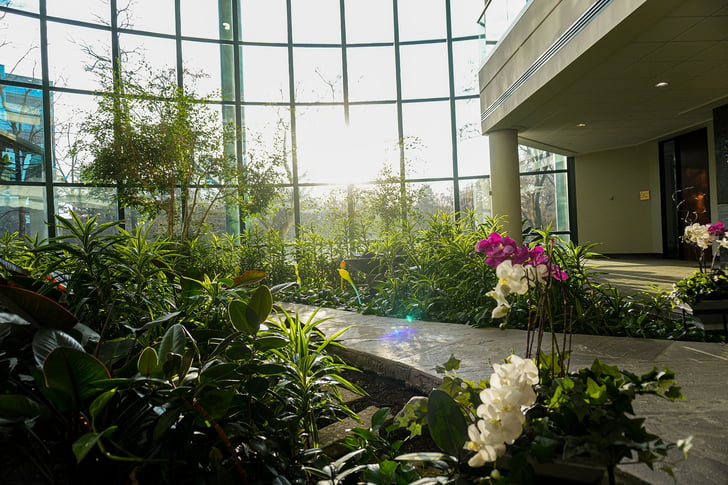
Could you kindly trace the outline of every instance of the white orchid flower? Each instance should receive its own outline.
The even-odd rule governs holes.
[[[514,265],[510,260],[504,260],[496,269],[496,276],[499,278],[496,287],[500,286],[504,295],[513,294],[524,295],[528,290],[528,281],[526,276],[526,272],[523,265],[517,264]]]

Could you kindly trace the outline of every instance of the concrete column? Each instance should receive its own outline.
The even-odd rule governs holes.
[[[488,132],[491,174],[492,205],[493,215],[503,217],[503,225],[505,230],[518,244],[522,242],[520,178],[519,167],[517,129],[506,129]]]

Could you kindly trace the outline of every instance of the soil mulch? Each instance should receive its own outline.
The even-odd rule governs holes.
[[[427,396],[419,390],[408,386],[403,382],[397,379],[379,375],[373,372],[364,370],[360,372],[348,371],[341,373],[343,377],[363,388],[368,394],[348,405],[353,411],[358,412],[371,406],[379,408],[389,408],[392,416],[396,415],[407,403],[414,396]],[[400,450],[402,453],[440,451],[429,435],[425,427],[422,435],[406,441]],[[389,440],[405,439],[409,433],[405,430],[396,430],[389,436]],[[367,427],[372,423],[362,423],[362,427]]]

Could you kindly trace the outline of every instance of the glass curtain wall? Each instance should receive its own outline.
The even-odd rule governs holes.
[[[377,196],[409,201],[417,211],[475,211],[484,217],[490,214],[490,188],[487,138],[480,135],[480,111],[477,75],[483,50],[482,0],[153,0],[0,0],[0,150],[2,157],[0,188],[0,229],[44,236],[54,234],[46,222],[73,210],[84,218],[97,215],[102,222],[122,217],[133,223],[137,215],[112,204],[114,187],[91,187],[84,183],[81,168],[90,161],[88,134],[81,124],[97,108],[97,93],[107,86],[99,75],[105,66],[116,65],[122,73],[142,73],[149,66],[174,77],[180,86],[194,85],[196,93],[218,111],[223,123],[235,123],[241,136],[223,149],[242,166],[275,158],[284,162],[276,209],[251,222],[293,235],[296,227],[336,214],[351,216]],[[524,216],[534,224],[553,224],[561,232],[568,232],[565,158],[523,147],[522,156]],[[236,232],[245,224],[230,207],[220,206],[211,218],[213,230]],[[397,186],[389,196],[383,188],[390,184]]]

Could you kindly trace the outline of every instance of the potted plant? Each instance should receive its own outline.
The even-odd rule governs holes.
[[[421,403],[406,411],[398,424],[417,432],[426,424],[433,439],[445,454],[419,453],[400,456],[399,460],[414,462],[429,469],[428,473],[438,473],[478,483],[601,483],[605,474],[610,484],[614,484],[616,466],[628,460],[650,466],[660,463],[669,474],[674,464],[667,455],[671,449],[680,449],[685,457],[690,447],[690,438],[669,444],[645,429],[644,420],[634,415],[633,403],[638,395],[650,394],[670,400],[683,399],[672,371],[653,369],[641,376],[595,360],[590,367],[569,371],[570,337],[569,325],[555,326],[555,321],[572,312],[554,312],[555,305],[568,305],[568,299],[556,298],[569,276],[562,267],[556,244],[545,231],[539,244],[519,246],[510,237],[493,234],[476,245],[476,251],[486,253],[486,263],[497,269],[498,283],[489,294],[497,301],[493,318],[507,318],[511,310],[511,298],[520,295],[528,300],[528,324],[526,356],[510,355],[504,363],[493,365],[494,371],[489,379],[477,383],[459,378],[456,373],[459,363],[453,356],[439,371],[445,374],[441,387],[430,394],[426,406]],[[542,352],[549,345],[552,353]]]
[[[707,224],[693,224],[686,227],[683,237],[684,241],[694,247],[698,253],[699,268],[694,274],[675,283],[671,295],[677,307],[682,308],[684,312],[692,313],[697,325],[707,331],[723,330],[728,339],[728,276],[724,270],[716,266],[718,251],[714,251],[714,255],[709,266],[705,260],[708,249],[715,247],[728,248],[728,237],[726,233],[726,228],[722,222]]]

